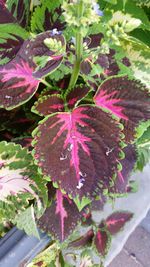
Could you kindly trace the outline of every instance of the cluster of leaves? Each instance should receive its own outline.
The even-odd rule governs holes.
[[[86,215],[96,208],[100,211],[106,201],[125,195],[128,191],[129,177],[134,168],[142,169],[149,158],[150,103],[149,98],[149,62],[148,58],[150,54],[148,32],[150,24],[145,5],[139,5],[139,1],[110,0],[94,1],[89,0],[71,1],[51,1],[44,0],[38,1],[0,0],[0,106],[1,110],[0,127],[0,225],[14,223],[29,234],[39,237],[36,225],[61,242],[66,241],[70,235]],[[87,235],[95,246],[101,256],[105,255],[111,234],[117,233],[132,215],[128,213],[117,213],[109,217],[98,225],[96,231],[92,229],[81,240],[87,240]],[[117,222],[117,230],[111,230],[115,228]]]

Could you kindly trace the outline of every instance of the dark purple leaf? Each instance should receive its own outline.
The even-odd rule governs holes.
[[[88,232],[79,238],[75,240],[70,243],[69,242],[69,247],[85,247],[87,245],[91,244],[94,236],[94,232],[91,228]]]
[[[0,4],[0,24],[12,23],[16,23],[17,22],[15,18],[13,16],[5,6],[5,2],[3,1],[1,1]]]
[[[88,93],[90,91],[88,87],[84,85],[82,85],[74,87],[74,89],[70,91],[71,92],[67,95],[66,99],[68,104],[69,109],[72,109],[76,106],[74,105],[79,103],[78,102],[82,100]]]
[[[61,242],[65,240],[71,233],[74,230],[82,216],[82,212],[79,212],[78,209],[72,200],[69,199],[67,195],[63,195],[60,190],[56,190],[56,199],[54,200],[49,208],[47,208],[45,212],[39,220],[38,223],[39,227],[48,233],[51,233],[55,238],[60,240]]]
[[[46,116],[53,113],[58,112],[63,112],[64,110],[64,101],[60,95],[54,94],[55,95],[50,95],[44,96],[38,99],[38,100],[35,104],[32,109],[32,111],[42,116]]]
[[[111,238],[108,232],[104,230],[99,229],[96,234],[95,238],[94,239],[94,244],[98,252],[101,256],[105,257],[108,252],[109,246],[110,246]]]
[[[128,186],[130,175],[134,168],[137,158],[137,154],[134,146],[132,145],[128,145],[128,146],[124,148],[123,152],[125,153],[125,158],[120,161],[120,162],[122,165],[122,170],[118,172],[118,174],[115,183],[114,188],[110,188],[110,191],[116,193],[126,193],[128,189]]]
[[[140,83],[139,81],[135,80],[131,80],[126,77],[113,77],[103,82],[99,88],[94,98],[96,105],[106,109],[110,111],[120,119],[124,126],[125,139],[129,142],[134,139],[135,129],[141,121],[144,121],[150,118],[150,101],[148,91],[145,86]]]
[[[37,79],[55,70],[62,61],[63,55],[56,55],[57,52],[55,47],[55,51],[52,50],[45,45],[44,41],[51,42],[51,46],[53,46],[53,41],[57,47],[57,41],[60,46],[65,44],[64,38],[61,36],[55,36],[50,32],[46,32],[39,35],[33,39],[25,41],[18,53],[14,59],[8,63],[0,67],[0,106],[7,109],[11,109],[22,104],[30,99],[35,93],[37,89],[39,84],[39,80]],[[40,59],[40,63],[37,62],[37,58]]]
[[[126,212],[122,211],[124,212],[116,212],[111,215],[106,219],[106,223],[108,231],[113,235],[117,233],[124,227],[125,223],[129,221],[133,216],[134,215],[130,212]]]
[[[96,188],[101,188],[103,185],[108,186],[112,178],[113,174],[117,171],[119,155],[121,150],[120,147],[121,130],[119,129],[120,125],[107,114],[97,107],[88,105],[86,106],[81,106],[75,109],[71,112],[58,113],[45,118],[40,124],[34,132],[34,140],[33,144],[35,147],[35,156],[37,164],[41,167],[43,173],[51,177],[52,181],[58,183],[62,189],[69,193],[74,197],[78,195],[82,197],[86,195],[90,196],[94,194]],[[108,149],[112,152],[107,155]]]

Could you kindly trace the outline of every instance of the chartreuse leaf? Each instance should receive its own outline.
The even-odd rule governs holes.
[[[38,80],[42,77],[45,76],[56,69],[60,65],[63,58],[63,52],[65,49],[65,41],[63,35],[55,35],[49,31],[41,34],[30,40],[25,41],[22,46],[18,53],[14,59],[8,63],[0,67],[0,85],[1,83],[0,92],[0,106],[7,109],[11,109],[20,105],[24,103],[30,99],[35,93],[38,87],[40,81]]]
[[[45,267],[49,267],[47,266],[51,267],[56,266],[58,265],[54,265],[57,264],[59,264],[59,265],[57,266],[60,266],[59,261],[59,256],[60,252],[59,245],[58,247],[57,243],[54,243],[52,244],[46,249],[35,257],[32,261],[32,262],[27,265],[27,267],[39,267],[37,266]]]
[[[61,6],[62,1],[61,0],[53,1],[50,2],[49,0],[42,0],[41,3],[41,5],[36,8],[32,16],[31,21],[31,28],[32,32],[34,32],[39,33],[47,30],[51,30],[56,29],[60,31],[62,31],[63,30],[65,25],[64,18],[62,15],[62,11]]]
[[[57,182],[60,187],[73,197],[79,196],[79,198],[86,197],[91,198],[97,190],[101,192],[103,187],[108,187],[113,175],[118,169],[118,161],[120,158],[120,151],[121,153],[120,142],[122,135],[120,125],[116,120],[112,119],[110,115],[106,113],[97,107],[89,105],[85,105],[76,108],[71,112],[56,113],[47,117],[42,121],[40,123],[33,133],[34,139],[33,143],[34,147],[34,156],[38,165],[44,174],[51,177],[52,182]]]
[[[21,213],[17,215],[13,221],[19,229],[23,230],[25,231],[27,235],[32,235],[38,238],[39,240],[40,238],[37,228],[35,218],[34,212],[34,208],[32,204],[31,206],[26,209],[26,210],[21,212]]]
[[[21,47],[25,39],[29,38],[29,33],[27,32],[17,24],[15,23],[8,23],[6,24],[0,24],[0,65],[7,63],[9,61],[14,58]]]
[[[21,148],[21,146],[13,143],[7,143],[3,141],[4,142],[0,142],[0,200],[4,201],[6,200],[8,196],[15,195],[20,194],[18,193],[28,192],[35,196],[35,194],[33,190],[30,185],[35,183],[31,180],[31,178],[33,174],[33,170],[31,173],[31,171],[33,167],[33,163],[31,154],[29,154],[25,148]]]
[[[126,55],[130,60],[131,67],[133,74],[135,78],[141,80],[142,83],[149,87],[150,85],[150,59],[149,61],[150,55],[150,48],[146,45],[138,40],[133,38],[128,39],[130,40],[122,39],[121,45],[126,54]]]
[[[149,93],[146,87],[137,80],[132,80],[125,76],[123,77],[116,77],[118,76],[105,80],[100,86],[94,98],[96,105],[100,107],[105,108],[111,112],[116,116],[121,119],[124,126],[124,130],[125,136],[127,142],[134,140],[135,130],[141,121],[145,121],[150,119],[150,100]]]
[[[28,0],[21,0],[23,1],[17,0],[6,0],[6,6],[7,8],[13,16],[22,27],[24,27],[28,26],[30,11],[30,1]]]

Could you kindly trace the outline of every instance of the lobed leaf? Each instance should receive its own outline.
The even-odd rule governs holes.
[[[125,139],[128,143],[134,140],[135,130],[139,123],[146,120],[150,118],[150,100],[148,92],[145,86],[140,83],[139,81],[135,80],[131,80],[126,77],[115,77],[108,79],[102,83],[94,97],[94,100],[97,106],[107,109],[120,119],[124,126]]]

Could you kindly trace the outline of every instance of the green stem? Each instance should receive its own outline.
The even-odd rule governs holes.
[[[75,85],[77,81],[79,74],[80,68],[80,64],[82,59],[83,45],[83,39],[82,35],[79,30],[79,32],[76,33],[75,44],[76,57],[74,65],[73,70],[70,81],[68,88],[65,95],[67,95],[67,94]],[[83,13],[84,7],[82,0],[81,0],[78,6],[78,18],[80,18],[81,17]]]
[[[53,87],[45,80],[43,79],[39,79],[41,80],[39,81],[48,87]]]

